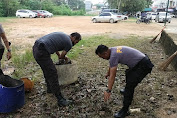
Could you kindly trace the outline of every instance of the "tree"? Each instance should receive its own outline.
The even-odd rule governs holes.
[[[25,9],[36,10],[41,9],[49,11],[58,15],[82,15],[86,12],[83,10],[85,7],[84,0],[67,0],[67,3],[65,2],[66,0],[0,0],[0,16],[6,17],[9,16],[15,16],[15,12],[19,9]],[[72,11],[72,10],[77,10],[73,12]]]
[[[68,0],[68,4],[71,9],[74,10],[84,9],[85,8],[85,4],[84,4],[83,0]]]
[[[125,12],[125,11],[130,13],[134,13],[138,11],[140,11],[147,7],[148,7],[153,3],[152,0],[108,0],[108,3],[110,8],[114,8],[114,9],[116,8],[120,10],[118,11],[122,11]]]
[[[121,10],[123,11],[127,11],[129,13],[136,13],[138,11],[142,11],[146,6],[146,1],[144,0],[123,0],[121,4]]]
[[[9,16],[14,16],[16,11],[19,7],[19,3],[18,0],[0,0],[1,6],[1,10],[0,11],[2,11],[1,15],[6,17]]]
[[[52,0],[53,3],[58,6],[65,4],[66,4],[65,1],[66,0]]]
[[[146,0],[146,7],[149,8],[153,3],[153,1],[151,0]]]

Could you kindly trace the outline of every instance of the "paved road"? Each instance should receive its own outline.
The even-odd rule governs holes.
[[[167,31],[169,33],[173,33],[177,34],[177,18],[172,18],[171,23],[167,23],[166,26],[165,31]],[[160,23],[158,24],[164,26],[164,23]]]

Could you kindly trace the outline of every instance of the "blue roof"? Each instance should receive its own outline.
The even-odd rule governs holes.
[[[146,8],[142,11],[152,11],[152,8]]]

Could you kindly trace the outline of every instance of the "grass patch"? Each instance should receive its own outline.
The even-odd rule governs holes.
[[[86,49],[91,48],[94,52],[97,47],[97,46],[101,44],[106,45],[109,47],[119,46],[123,45],[132,47],[136,47],[138,49],[140,48],[135,46],[137,46],[138,41],[140,43],[144,41],[145,40],[141,40],[134,36],[131,36],[125,39],[113,39],[105,35],[106,36],[96,36],[88,37],[83,40],[82,40],[75,46],[73,48],[67,55],[69,58],[73,59],[77,58],[80,53],[82,53],[83,50],[88,50]]]
[[[106,45],[109,47],[112,47],[122,45],[133,47],[137,49],[138,49],[142,48],[140,46],[143,41],[144,43],[144,40],[141,40],[134,36],[131,36],[125,39],[113,39],[105,35],[102,36],[97,36],[87,37],[82,40],[77,44],[68,52],[67,56],[71,59],[76,60],[83,51],[90,53],[90,50],[93,54],[94,53],[97,46],[101,44]],[[42,72],[39,66],[36,62],[33,56],[31,47],[27,47],[23,52],[19,53],[20,52],[18,48],[16,47],[12,47],[12,56],[13,56],[11,60],[12,61],[12,65],[15,69],[15,71],[12,76],[15,78],[27,77],[31,77],[37,79],[41,78],[42,74]],[[56,62],[58,61],[58,57],[56,54],[52,54],[54,55],[51,55],[54,62]],[[2,65],[4,60],[5,62],[5,59],[3,59],[2,63]],[[2,57],[5,58],[5,56]]]
[[[7,21],[15,18],[17,17],[0,17],[0,22],[9,22]]]

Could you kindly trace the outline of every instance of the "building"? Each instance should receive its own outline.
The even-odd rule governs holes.
[[[165,11],[166,7],[167,9],[168,0],[153,0],[154,4],[153,2],[152,9],[155,11]],[[168,9],[169,12],[175,12],[177,9],[177,0],[169,0],[169,4]]]
[[[85,10],[87,11],[91,11],[92,9],[92,5],[91,1],[85,1]]]

